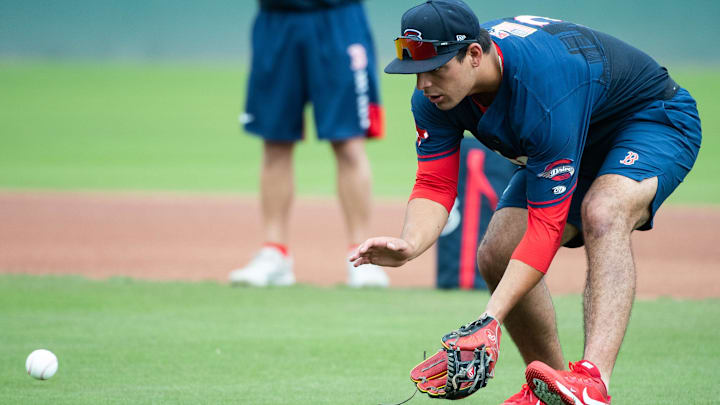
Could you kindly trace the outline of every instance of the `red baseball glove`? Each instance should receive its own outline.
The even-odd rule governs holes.
[[[412,381],[416,383],[418,390],[434,398],[459,399],[466,397],[486,386],[488,379],[494,377],[494,368],[498,357],[501,332],[500,325],[493,317],[486,315],[479,319],[443,336],[442,341],[443,348],[431,357],[425,360],[412,369],[410,374]]]

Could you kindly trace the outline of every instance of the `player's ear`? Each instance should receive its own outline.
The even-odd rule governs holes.
[[[481,61],[483,57],[483,51],[481,46],[477,43],[473,43],[469,45],[466,56],[471,59],[471,66],[475,67],[479,66]]]

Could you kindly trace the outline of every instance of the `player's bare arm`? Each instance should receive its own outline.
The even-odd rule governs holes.
[[[511,259],[507,268],[500,282],[487,303],[485,313],[495,318],[502,324],[507,315],[512,309],[542,278],[545,275],[522,261]]]
[[[370,238],[361,244],[349,259],[356,267],[365,264],[373,264],[392,267],[398,267],[417,257],[427,250],[438,238],[442,229],[447,221],[448,213],[444,206],[434,201],[423,198],[416,198],[409,201],[407,208],[402,232],[399,238],[386,236]]]

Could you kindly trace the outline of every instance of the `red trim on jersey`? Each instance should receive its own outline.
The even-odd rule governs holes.
[[[369,107],[368,113],[370,125],[366,131],[366,137],[373,139],[380,139],[384,137],[384,110],[382,106],[378,104],[374,103],[369,103],[368,109]]]
[[[452,208],[457,194],[458,173],[460,157],[459,149],[446,157],[433,160],[422,161],[418,161],[418,168],[416,174],[416,179],[414,187],[409,199],[424,198],[437,202],[444,206],[449,213]]]
[[[546,273],[562,241],[562,236],[570,206],[571,198],[566,198],[562,203],[553,206],[537,208],[528,206],[528,226],[523,238],[513,253],[512,258],[523,262],[541,272]]]
[[[481,111],[484,114],[486,112],[489,107],[482,104],[477,100],[476,99],[474,95],[470,97],[471,99],[477,106]]]
[[[430,155],[418,155],[418,159],[425,160],[426,160],[444,155],[450,155],[458,150],[459,150],[459,146],[454,149],[448,150],[438,153]]]

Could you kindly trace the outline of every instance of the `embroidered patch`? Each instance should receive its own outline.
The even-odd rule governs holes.
[[[526,37],[532,34],[537,31],[537,29],[514,23],[505,21],[490,28],[488,31],[491,35],[495,36],[501,39],[503,39],[510,35],[521,37]]]
[[[537,175],[539,177],[545,178],[556,181],[560,181],[568,179],[574,175],[575,169],[571,164],[573,160],[566,159],[562,159],[547,165],[544,172]]]

